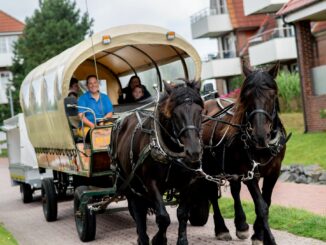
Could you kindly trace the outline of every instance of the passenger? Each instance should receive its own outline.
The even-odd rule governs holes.
[[[68,97],[75,97],[77,99],[78,97],[78,93],[79,95],[80,89],[78,84],[78,80],[76,78],[72,77],[70,81],[69,90]]]
[[[90,129],[94,128],[99,119],[103,120],[104,119],[111,118],[113,113],[113,107],[111,102],[108,96],[104,94],[99,92],[99,83],[95,75],[89,75],[86,80],[86,84],[88,91],[81,96],[78,100],[78,106],[86,107],[92,109],[95,114],[97,122],[96,122],[93,113],[89,112],[84,113],[87,109],[78,108],[78,114],[84,124],[84,133],[81,127],[77,130],[77,134],[81,137],[86,136]]]
[[[144,91],[142,86],[136,86],[135,88],[134,86],[134,90],[133,88],[132,94],[134,101],[139,101],[143,99],[144,99]]]
[[[122,89],[122,93],[119,97],[118,103],[130,103],[135,101],[133,98],[132,93],[133,89],[137,86],[141,86],[143,89],[144,95],[142,99],[145,99],[151,96],[151,94],[150,94],[145,86],[141,84],[140,78],[136,75],[135,75],[131,77],[129,81],[128,86]]]

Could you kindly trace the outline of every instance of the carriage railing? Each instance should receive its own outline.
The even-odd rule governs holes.
[[[284,38],[293,37],[294,35],[294,31],[292,27],[284,27],[280,28],[274,28],[258,34],[253,36],[250,38],[249,39],[249,45],[252,46],[277,38]]]
[[[202,19],[207,17],[210,16],[225,14],[228,14],[227,9],[225,5],[221,5],[212,8],[208,7],[209,8],[205,8],[197,12],[190,17],[191,21],[191,24],[195,24],[196,23]]]
[[[67,107],[70,108],[83,109],[86,111],[82,112],[82,117],[84,117],[87,112],[91,113],[93,115],[95,123],[97,120],[96,115],[94,111],[90,108],[82,106],[80,106],[73,104],[68,104]],[[84,134],[84,124],[83,120],[81,120],[82,128],[82,133],[83,139],[84,151],[86,146],[85,138],[86,138]],[[96,123],[95,124],[96,126]]]

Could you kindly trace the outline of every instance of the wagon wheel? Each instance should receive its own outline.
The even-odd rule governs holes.
[[[82,200],[81,201],[81,196],[84,191],[89,190],[89,186],[80,186],[75,190],[74,199],[74,207],[75,221],[77,230],[80,240],[84,242],[91,241],[95,239],[96,231],[96,214],[87,208],[87,204],[91,202],[92,200],[90,197],[84,196]]]
[[[52,178],[46,178],[42,180],[42,190],[41,188],[42,201],[43,211],[45,218],[48,222],[55,221],[57,218],[58,203],[57,202],[57,196]]]
[[[208,200],[200,200],[200,202],[196,203],[190,210],[189,220],[192,226],[204,226],[207,222],[209,215],[209,211],[210,205]]]
[[[21,183],[20,186],[21,197],[24,204],[25,203],[29,203],[33,201],[33,192],[30,185],[25,183]]]

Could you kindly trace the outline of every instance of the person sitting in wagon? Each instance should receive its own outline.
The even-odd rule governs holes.
[[[78,114],[80,118],[84,125],[83,129],[81,124],[78,130],[77,129],[77,134],[81,137],[86,137],[86,136],[90,129],[94,128],[99,121],[100,120],[104,120],[112,117],[113,111],[113,107],[111,102],[109,98],[106,94],[99,92],[99,83],[95,75],[89,75],[86,80],[86,84],[88,91],[78,98],[78,107],[87,107],[85,108],[78,108]],[[87,108],[91,109],[94,113],[87,111]],[[96,119],[93,117],[95,113]]]
[[[130,79],[127,87],[123,88],[121,92],[122,92],[120,96],[118,101],[120,104],[123,103],[130,103],[135,102],[135,101],[132,94],[133,89],[137,86],[141,86],[144,94],[142,99],[145,99],[150,97],[151,95],[145,86],[141,84],[140,78],[136,75],[135,75],[130,78]]]
[[[134,87],[134,88],[132,92],[133,100],[136,102],[144,99],[145,95],[144,97],[144,90],[142,86],[138,86]]]
[[[80,91],[80,89],[78,84],[78,80],[76,78],[72,77],[70,81],[69,88],[68,97],[73,97],[77,99]]]

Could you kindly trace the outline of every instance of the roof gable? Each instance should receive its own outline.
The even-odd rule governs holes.
[[[9,15],[1,10],[0,11],[0,33],[9,32],[22,32],[24,28],[25,24],[20,21]]]
[[[277,13],[277,15],[282,15],[287,14],[291,12],[293,12],[302,8],[305,7],[305,6],[318,1],[319,0],[291,0],[282,6],[282,7]]]

